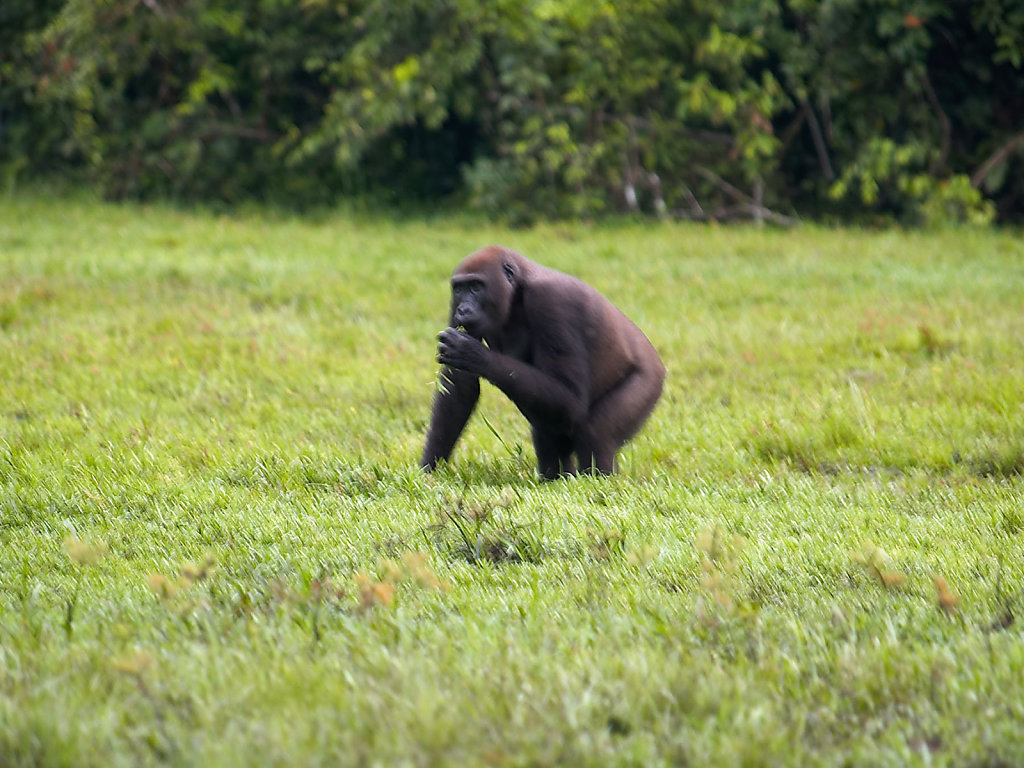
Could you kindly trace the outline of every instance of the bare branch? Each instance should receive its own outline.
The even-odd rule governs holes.
[[[624,121],[628,132],[628,144],[624,157],[624,185],[623,194],[627,209],[632,212],[639,212],[639,204],[636,192],[636,176],[639,164],[636,131],[634,119],[631,117]]]
[[[684,185],[684,193],[691,207],[691,211],[695,218],[704,219],[707,215],[697,199],[689,187]]]
[[[758,176],[754,181],[753,196],[752,215],[758,226],[763,226],[764,220],[764,213],[767,209],[763,205],[763,180]]]
[[[697,172],[705,178],[715,184],[727,194],[734,199],[742,203],[753,203],[753,199],[726,181],[720,176],[704,166],[696,166]]]
[[[986,178],[998,164],[1004,160],[1024,142],[1024,131],[1012,137],[989,156],[974,172],[969,179],[973,188],[979,188]]]
[[[660,178],[658,174],[652,171],[647,174],[648,181],[654,198],[654,205],[656,213],[659,219],[665,219],[667,207],[664,198]]]
[[[779,135],[780,149],[778,155],[780,159],[788,152],[788,150],[807,117],[806,110],[801,108],[793,119]]]
[[[749,217],[759,222],[767,221],[787,227],[798,226],[799,220],[768,209],[758,200],[749,196],[706,167],[697,166],[696,171],[713,183],[726,194],[736,200],[737,206],[723,207],[711,212],[706,212],[691,194],[692,201],[695,206],[689,211],[674,211],[673,215],[682,218],[697,220],[714,220],[721,221]],[[757,185],[755,185],[755,194],[760,195]]]
[[[692,210],[675,210],[670,213],[676,218],[695,221],[712,221],[723,222],[749,218],[752,216],[751,206],[743,205],[719,207],[711,212],[702,211],[698,213]],[[762,214],[767,221],[786,227],[792,227],[798,225],[799,221],[764,208]]]
[[[926,73],[918,78],[928,100],[939,121],[940,139],[940,153],[929,169],[931,175],[938,175],[943,171],[946,165],[951,146],[951,124],[949,118],[943,110],[929,78]]]
[[[806,116],[812,139],[822,170],[824,177],[828,181],[832,181],[836,177],[830,161],[827,148],[819,123],[813,109],[805,99],[802,104],[802,108]]]

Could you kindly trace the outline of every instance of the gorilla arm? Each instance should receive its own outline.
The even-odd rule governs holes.
[[[443,390],[436,393],[433,404],[431,421],[423,454],[419,466],[432,471],[439,460],[449,458],[455,445],[474,409],[479,398],[480,390],[479,377],[473,374],[450,367],[446,367],[442,370],[440,384]]]
[[[541,424],[556,431],[568,434],[586,419],[588,408],[588,392],[584,391],[589,378],[583,345],[568,339],[558,339],[558,354],[546,354],[541,350],[550,344],[533,344],[535,365],[491,349],[469,334],[450,328],[440,333],[438,361],[462,372],[485,378],[506,394],[532,424]],[[558,371],[558,376],[547,373],[547,368]]]

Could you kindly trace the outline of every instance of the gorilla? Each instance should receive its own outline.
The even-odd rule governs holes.
[[[468,256],[456,267],[451,280],[452,294],[449,327],[440,333],[437,360],[442,364],[441,387],[434,400],[431,420],[420,465],[429,472],[441,459],[447,460],[475,407],[480,393],[480,377],[489,381],[507,395],[529,421],[540,474],[545,480],[580,472],[608,474],[615,470],[615,451],[639,430],[660,397],[666,371],[657,352],[641,330],[595,289],[576,278],[534,262],[513,250],[491,245]]]

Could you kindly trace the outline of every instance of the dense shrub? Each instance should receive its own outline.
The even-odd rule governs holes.
[[[39,172],[82,168],[111,198],[165,196],[233,201],[255,198],[302,203],[371,192],[432,202],[456,192],[484,210],[525,221],[538,216],[592,217],[615,211],[704,219],[879,215],[916,223],[1010,219],[1024,214],[1024,125],[1024,10],[1011,0],[788,0],[642,0],[621,4],[574,0],[408,0],[399,4],[385,0],[8,0],[0,13],[0,161],[8,181]]]

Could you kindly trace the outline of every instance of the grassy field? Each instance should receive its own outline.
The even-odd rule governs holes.
[[[231,216],[30,197],[0,200],[0,766],[227,765],[1020,765],[1024,760],[1024,244],[1018,233],[773,230],[678,225],[554,226],[512,232],[457,220],[403,221],[340,214],[310,221],[256,212]],[[450,466],[430,477],[416,469],[433,390],[435,334],[445,325],[448,275],[459,257],[490,241],[503,243],[596,285],[646,330],[670,369],[665,395],[644,431],[622,452],[618,477],[538,483],[526,422],[490,387]]]

